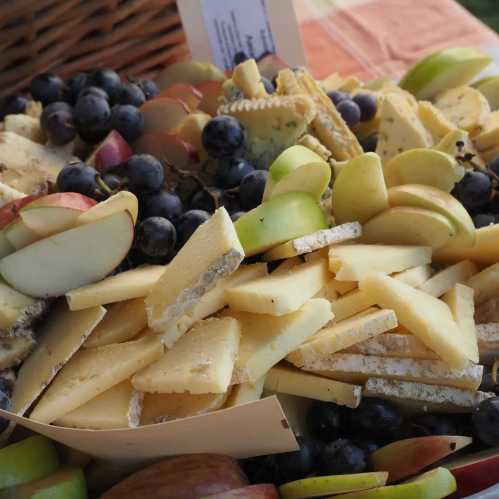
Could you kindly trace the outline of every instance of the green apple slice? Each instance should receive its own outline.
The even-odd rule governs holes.
[[[394,157],[384,165],[384,173],[387,186],[390,187],[406,184],[418,184],[429,185],[438,188],[447,192],[451,191],[456,183],[464,177],[464,168],[458,165],[455,159],[451,156],[443,152],[432,149],[420,148],[415,148],[401,153]]]
[[[450,471],[443,467],[439,467],[423,474],[410,481],[397,485],[381,487],[345,494],[330,496],[326,499],[441,499],[449,495],[455,491],[457,487],[456,480]],[[400,459],[404,459],[402,455]]]
[[[345,475],[341,475],[321,476],[308,478],[287,483],[279,487],[280,495],[282,499],[304,499],[318,497],[327,494],[336,494],[348,492],[359,491],[385,485],[388,477],[388,472],[370,472],[364,473]]]
[[[58,468],[59,464],[57,453],[55,447],[51,441],[45,437],[39,436],[34,436],[10,445],[0,450],[0,489],[4,489],[10,487],[15,487],[19,485],[43,478],[54,472]]]
[[[406,245],[429,246],[435,250],[444,246],[457,232],[452,222],[447,218],[439,213],[425,209],[409,207],[394,207],[384,211],[372,219],[363,226],[363,232],[362,241],[370,243],[379,243],[393,245]]]
[[[416,63],[401,80],[400,86],[413,94],[419,100],[430,99],[443,90],[467,84],[479,73],[492,62],[491,57],[473,48],[450,48],[432,54]]]
[[[431,186],[414,184],[404,185],[393,187],[388,190],[388,199],[390,206],[408,206],[426,209],[435,211],[445,216],[453,223],[457,230],[456,234],[452,240],[452,244],[458,245],[462,247],[472,247],[475,241],[476,231],[472,219],[461,203],[448,193]]]
[[[481,92],[487,100],[490,106],[491,111],[495,111],[499,109],[499,76],[494,76],[490,77],[484,78],[478,81],[474,84],[472,86]]]
[[[303,166],[310,164],[322,164],[328,168],[330,178],[330,166],[317,154],[311,150],[301,145],[296,145],[286,149],[273,162],[269,169],[269,173],[263,197],[265,201],[274,195],[278,195],[273,192],[277,185],[293,172]],[[328,180],[324,187],[323,180],[324,172],[316,180],[317,184],[315,190],[312,194],[319,198],[327,186]],[[299,187],[300,185],[296,180],[291,184]],[[303,187],[298,190],[307,192]],[[290,192],[290,190],[284,191],[281,190],[281,194],[285,192]],[[317,169],[316,175],[321,171]],[[298,179],[302,178],[303,172]]]
[[[246,256],[251,256],[267,250],[289,240],[327,228],[327,219],[316,201],[310,194],[302,192],[291,192],[272,198],[239,218],[234,225]]]
[[[332,209],[335,219],[339,223],[343,223],[356,221],[363,223],[384,210],[388,208],[387,191],[380,157],[374,153],[367,153],[356,157],[348,162],[340,171],[334,183],[332,195]]]

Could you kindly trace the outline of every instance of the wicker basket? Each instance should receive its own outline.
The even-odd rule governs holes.
[[[188,51],[175,0],[0,0],[0,96],[8,95],[26,88],[34,75],[41,72],[50,71],[65,77],[75,72],[98,67],[111,67],[123,75],[143,75],[152,76],[167,64],[187,57]]]

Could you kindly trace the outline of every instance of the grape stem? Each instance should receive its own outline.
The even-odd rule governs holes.
[[[99,187],[109,196],[110,196],[113,194],[113,190],[106,184],[100,175],[97,175],[96,177],[96,181]]]

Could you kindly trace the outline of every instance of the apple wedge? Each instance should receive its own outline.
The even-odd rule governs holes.
[[[122,211],[127,211],[132,218],[133,224],[137,223],[138,213],[138,199],[134,194],[128,191],[120,191],[110,197],[106,200],[94,205],[92,208],[80,214],[76,220],[74,225],[77,226],[95,222],[99,220]]]
[[[132,218],[128,212],[122,211],[92,223],[80,226],[36,242],[0,260],[0,273],[5,281],[18,290],[30,296],[42,298],[60,296],[73,289],[102,279],[116,268],[125,257],[131,246],[134,234]]]
[[[161,98],[166,97],[179,100],[186,104],[190,110],[196,110],[203,98],[202,93],[191,85],[186,83],[174,83],[159,94],[156,98]]]
[[[208,155],[202,143],[202,131],[211,118],[209,114],[202,112],[195,112],[197,113],[192,113],[182,122],[177,131],[176,134],[179,139],[192,145],[197,152],[200,160],[207,160]]]
[[[447,192],[451,191],[456,183],[461,180],[464,174],[464,167],[458,166],[456,160],[451,156],[438,150],[423,148],[418,148],[402,152],[387,162],[384,166],[384,173],[387,186],[390,187],[406,184],[420,184],[433,186]]]
[[[194,85],[202,81],[210,80],[223,82],[226,78],[223,72],[211,63],[194,61],[191,60],[187,61],[181,61],[170,65],[160,73],[156,79],[156,83],[161,91],[166,89],[175,83],[186,83]]]
[[[218,107],[220,106],[220,98],[223,94],[223,89],[221,81],[203,81],[196,84],[196,89],[204,96],[198,106],[198,109],[211,115],[212,116],[216,116]]]
[[[487,100],[492,111],[499,110],[499,77],[495,76],[491,76],[478,81],[472,85],[475,88],[482,93]]]
[[[173,132],[188,115],[190,111],[186,104],[179,100],[167,97],[157,98],[148,101],[139,108],[144,118],[144,134],[159,132]]]
[[[87,161],[87,164],[94,166],[99,172],[105,172],[111,168],[125,162],[133,153],[132,149],[124,138],[116,130],[112,130],[102,142],[97,146],[95,150]]]
[[[21,218],[18,218],[6,226],[3,230],[4,235],[9,244],[16,250],[21,249],[42,238],[36,234],[36,233],[27,227]]]
[[[12,201],[6,204],[0,208],[0,229],[2,229],[8,225],[17,218],[19,217],[19,211],[25,206],[35,200],[39,198],[39,196],[25,196],[25,197]]]

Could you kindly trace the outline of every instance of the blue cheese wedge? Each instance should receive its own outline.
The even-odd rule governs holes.
[[[133,386],[138,390],[151,393],[181,393],[188,392],[192,394],[223,393],[227,391],[231,381],[234,365],[238,351],[241,331],[237,320],[228,317],[224,318],[212,318],[201,321],[186,334],[156,362],[134,375],[132,379]]]
[[[269,371],[265,379],[265,390],[272,392],[281,393],[334,403],[352,408],[357,408],[361,400],[362,387],[329,379],[288,367],[282,366],[276,366]]]
[[[204,295],[216,286],[219,280],[232,274],[239,266],[244,257],[244,251],[240,243],[232,222],[225,208],[219,208],[210,219],[199,227],[166,268],[160,279],[154,286],[146,299],[146,306],[149,327],[159,333],[167,331],[162,337],[164,344],[170,349],[183,333],[172,326],[183,316],[189,314]]]

